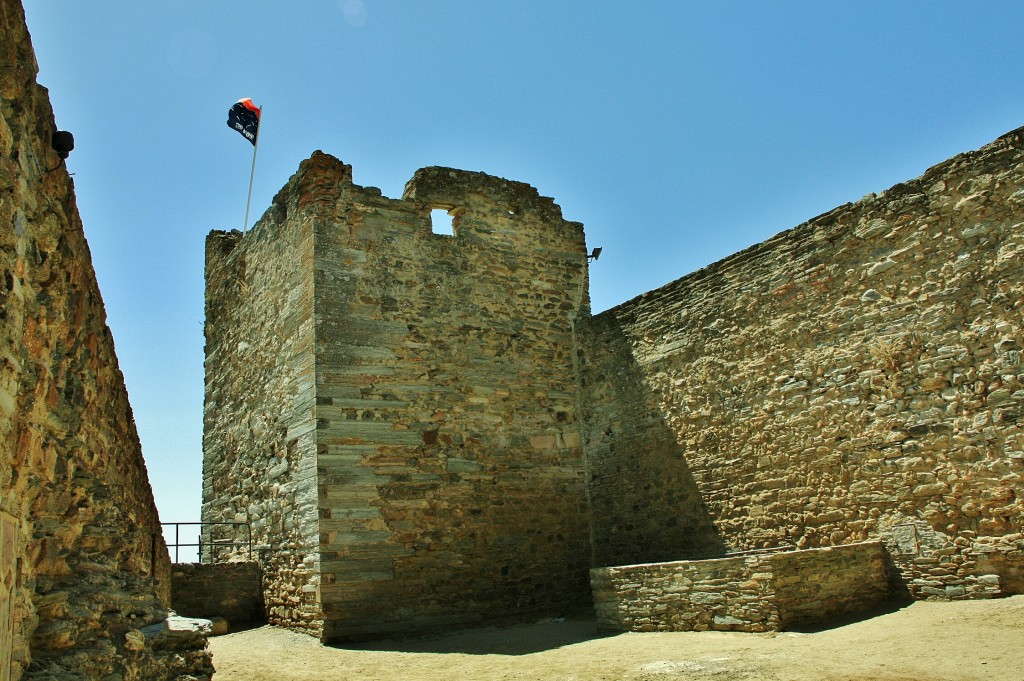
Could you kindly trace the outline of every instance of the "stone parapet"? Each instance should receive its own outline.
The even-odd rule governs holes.
[[[764,632],[816,624],[835,617],[869,611],[894,596],[886,552],[881,542],[870,542],[829,548],[744,555],[707,559],[596,568],[590,573],[599,628],[628,631],[727,631]]]

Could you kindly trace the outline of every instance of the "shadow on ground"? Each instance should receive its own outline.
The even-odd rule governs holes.
[[[620,635],[622,632],[599,630],[594,619],[557,618],[538,622],[506,626],[482,627],[441,634],[334,644],[329,647],[347,650],[420,653],[520,656],[534,654],[588,641]],[[910,601],[892,600],[869,610],[835,617],[811,624],[788,626],[786,631],[798,633],[814,633],[826,631],[902,610],[909,605]]]
[[[849,613],[806,624],[797,624],[786,627],[786,631],[800,633],[816,633],[833,629],[900,611],[912,604],[913,600],[898,598],[881,603],[873,608],[853,613]]]
[[[538,653],[588,641],[618,635],[619,632],[599,631],[594,620],[559,618],[536,623],[513,625],[505,627],[486,627],[443,634],[413,638],[391,639],[366,642],[338,644],[331,646],[340,649],[419,653],[456,653],[474,655],[497,655],[518,656]]]

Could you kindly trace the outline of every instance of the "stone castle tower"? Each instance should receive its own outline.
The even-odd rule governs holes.
[[[267,608],[271,621],[337,639],[449,626],[506,617],[553,615],[589,602],[590,550],[577,386],[575,323],[589,312],[586,248],[581,224],[563,220],[559,207],[530,186],[477,173],[432,167],[417,172],[398,201],[352,183],[351,167],[318,151],[298,170],[251,233],[214,232],[207,238],[207,372],[204,447],[204,521],[251,521],[265,571]],[[454,237],[432,233],[429,212],[440,207],[453,216]]]

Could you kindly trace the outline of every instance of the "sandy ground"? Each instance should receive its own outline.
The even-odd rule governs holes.
[[[311,637],[266,626],[211,639],[217,681],[301,681],[341,679],[450,681],[531,679],[669,681],[676,679],[786,681],[1024,681],[1024,595],[988,601],[922,602],[868,619],[809,633],[751,634],[720,632],[598,634],[592,621],[571,620],[475,630],[435,637],[382,642],[359,648],[325,647]]]

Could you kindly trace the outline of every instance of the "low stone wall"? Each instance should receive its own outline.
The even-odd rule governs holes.
[[[813,624],[835,616],[866,612],[902,594],[895,592],[889,558],[882,542],[874,541],[827,548],[784,552],[766,557],[774,575],[770,586],[774,588],[773,599],[779,610],[780,630],[794,626]]]
[[[819,549],[751,554],[704,560],[691,560],[599,568],[590,571],[598,624],[600,628],[633,631],[700,631],[711,630],[757,632],[774,631],[822,621],[838,615],[867,611],[894,596],[885,548],[879,541]]]
[[[205,618],[222,617],[232,624],[264,620],[265,612],[261,584],[261,570],[258,562],[233,562],[229,563],[180,563],[174,565],[171,577],[171,597],[172,607],[180,616]]]

